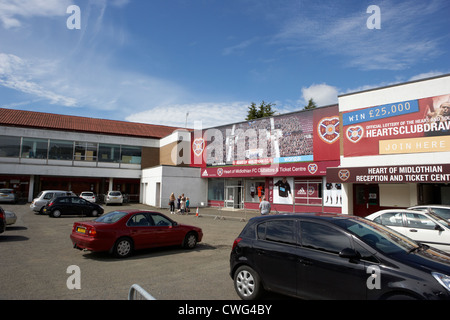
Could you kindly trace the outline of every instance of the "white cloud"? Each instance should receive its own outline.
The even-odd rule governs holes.
[[[429,71],[431,72],[422,73],[414,76],[409,79],[408,81],[415,81],[417,80],[429,78],[439,76],[445,74],[445,73],[437,71]]]
[[[144,111],[129,115],[126,119],[128,121],[167,125],[181,127],[185,127],[186,123],[186,115],[188,112],[187,123],[187,128],[193,128],[196,121],[200,122],[202,128],[208,128],[243,121],[247,115],[248,106],[251,104],[247,102],[232,102],[228,103],[222,102],[217,103],[211,102],[204,102],[202,103],[176,104],[168,105],[163,105]]]
[[[324,106],[338,103],[338,90],[336,87],[328,85],[324,83],[322,84],[314,84],[308,87],[303,87],[301,91],[302,91],[302,102],[306,105],[309,99],[313,99],[317,106]]]
[[[75,106],[76,100],[70,97],[59,94],[55,91],[45,87],[32,80],[33,70],[39,73],[40,67],[34,69],[33,64],[15,55],[0,53],[0,86],[2,86],[22,92],[40,98],[48,100],[52,104],[61,104],[67,106]]]
[[[2,0],[0,3],[0,20],[6,29],[22,26],[21,18],[29,18],[35,16],[47,17],[56,16],[62,16],[66,14],[67,7],[73,3],[69,0]]]

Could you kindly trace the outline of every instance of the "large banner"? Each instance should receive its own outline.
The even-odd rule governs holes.
[[[404,101],[383,105],[360,109],[342,113],[343,131],[343,141],[344,157],[379,155],[450,151],[450,94],[446,95],[426,98],[416,100]]]
[[[340,136],[339,127],[338,106],[326,107],[249,121],[200,131],[192,132],[191,165],[208,168],[201,176],[248,176],[261,175],[296,175],[305,171],[306,175],[315,174],[321,161],[339,161],[339,142]],[[218,166],[223,169],[217,170]]]

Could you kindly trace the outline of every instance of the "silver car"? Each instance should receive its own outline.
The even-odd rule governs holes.
[[[30,209],[31,209],[37,213],[42,213],[42,209],[43,209],[45,205],[47,205],[48,201],[54,197],[63,196],[76,196],[73,192],[69,191],[53,190],[44,190],[46,191],[41,191],[35,199],[34,198],[32,202],[30,205]]]
[[[122,204],[123,202],[123,196],[120,191],[108,191],[105,197],[105,203],[106,205],[111,204]]]
[[[407,209],[409,209],[413,210],[430,211],[444,219],[448,221],[450,221],[450,205],[417,205],[419,206],[414,206]]]
[[[18,199],[17,195],[14,191],[14,189],[13,189],[4,188],[0,189],[0,202],[15,203],[17,203],[17,199]]]

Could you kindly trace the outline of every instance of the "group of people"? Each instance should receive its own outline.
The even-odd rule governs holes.
[[[185,197],[184,193],[176,198],[174,194],[175,193],[171,193],[169,200],[170,213],[173,214],[186,214],[190,211],[189,204],[189,198]]]

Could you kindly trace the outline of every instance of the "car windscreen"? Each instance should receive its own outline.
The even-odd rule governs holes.
[[[416,242],[388,228],[374,222],[364,219],[342,219],[335,222],[335,223],[358,237],[368,245],[386,254],[394,254],[402,252],[408,252],[419,245]]]
[[[436,213],[432,211],[431,212],[427,212],[427,214],[434,218],[434,219],[438,221],[446,227],[450,229],[450,225],[449,221],[444,218]],[[435,210],[437,209],[432,209]]]
[[[112,211],[114,212],[110,212],[94,220],[94,221],[98,222],[109,223],[114,223],[118,221],[129,213],[125,212],[119,211]]]

